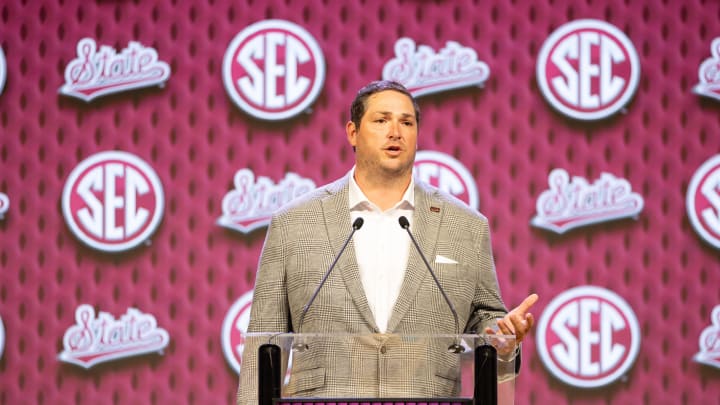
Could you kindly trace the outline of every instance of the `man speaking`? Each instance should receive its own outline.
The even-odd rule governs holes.
[[[296,199],[275,213],[269,226],[257,273],[248,332],[278,332],[378,335],[493,333],[514,335],[520,343],[535,322],[529,308],[539,299],[533,293],[509,314],[502,300],[495,272],[488,221],[484,216],[453,197],[412,177],[421,114],[417,102],[401,83],[377,80],[360,89],[351,106],[346,136],[355,153],[355,165],[346,176]],[[288,395],[307,397],[450,397],[457,394],[458,375],[445,350],[435,358],[424,359],[421,366],[415,366],[412,349],[394,349],[379,339],[340,355],[331,348],[302,354],[307,361],[299,362],[295,358]],[[237,404],[254,404],[257,389],[256,354],[245,350],[237,397]],[[400,377],[409,367],[416,367],[413,378]]]

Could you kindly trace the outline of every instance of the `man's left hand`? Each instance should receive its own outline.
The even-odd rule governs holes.
[[[489,334],[496,334],[515,335],[517,345],[522,341],[534,324],[534,316],[528,311],[535,303],[539,299],[538,295],[534,293],[525,298],[523,302],[512,310],[502,319],[498,319],[497,323],[499,330],[496,331],[491,328],[486,328],[485,332]]]

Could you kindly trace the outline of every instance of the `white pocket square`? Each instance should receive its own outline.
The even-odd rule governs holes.
[[[435,261],[435,263],[442,264],[457,264],[458,262],[456,261],[441,255],[437,255]]]

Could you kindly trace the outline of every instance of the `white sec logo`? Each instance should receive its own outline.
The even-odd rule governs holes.
[[[452,195],[466,203],[469,206],[477,210],[479,206],[479,200],[477,187],[473,178],[468,169],[452,156],[440,152],[432,151],[417,151],[414,168],[416,178]]]
[[[580,120],[595,120],[605,118],[617,112],[629,102],[639,85],[640,67],[638,55],[632,43],[624,33],[611,24],[599,20],[583,19],[564,24],[554,31],[544,43],[537,58],[536,75],[540,90],[549,103],[562,114]]]
[[[720,249],[720,154],[712,157],[702,164],[694,174],[688,187],[686,198],[686,208],[691,224],[696,232],[708,243],[714,247]]]
[[[222,349],[226,360],[236,373],[240,373],[245,342],[244,335],[247,331],[249,323],[253,294],[253,290],[247,292],[235,301],[226,314],[222,325],[221,338]]]
[[[634,363],[639,351],[641,335],[637,318],[627,302],[613,292],[603,288],[591,286],[583,286],[568,290],[556,297],[543,312],[538,324],[537,337],[537,348],[539,356],[546,368],[556,377],[565,383],[579,388],[594,388],[609,384],[623,376]]]
[[[164,195],[160,180],[155,171],[141,159],[129,153],[117,151],[107,151],[90,156],[73,169],[65,184],[62,197],[62,210],[64,218],[73,234],[90,247],[103,251],[116,252],[128,250],[147,240],[156,229],[162,217],[164,208]]]
[[[5,343],[5,331],[3,322],[1,316],[0,318],[0,357],[1,359],[3,354]]]
[[[7,65],[4,53],[1,47],[0,50],[0,94],[2,94],[5,84],[7,76]]]
[[[316,40],[303,28],[293,23],[282,20],[265,20],[246,27],[232,40],[224,56],[222,76],[226,90],[235,104],[250,115],[265,120],[280,120],[292,117],[307,109],[315,100],[321,91],[325,78],[325,62],[323,54]]]

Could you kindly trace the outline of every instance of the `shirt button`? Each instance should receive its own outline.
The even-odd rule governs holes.
[[[381,354],[385,354],[387,350],[385,346],[381,346],[380,351]]]

